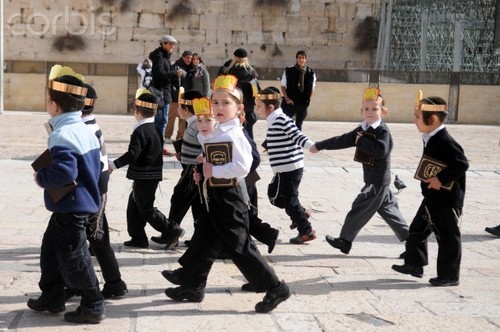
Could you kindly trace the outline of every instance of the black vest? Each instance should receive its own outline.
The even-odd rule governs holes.
[[[287,84],[286,89],[288,97],[293,100],[294,104],[299,105],[309,104],[313,88],[314,76],[314,71],[310,67],[306,66],[306,71],[304,75],[304,91],[300,93],[299,84],[299,79],[300,71],[294,66],[290,66],[292,67],[287,67],[285,72]]]

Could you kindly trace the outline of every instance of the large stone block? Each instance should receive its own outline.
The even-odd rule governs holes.
[[[372,4],[358,4],[356,7],[356,14],[355,18],[358,19],[365,19],[366,17],[370,17],[374,16],[374,5]]]
[[[325,15],[325,3],[319,2],[313,1],[315,2],[303,2],[301,5],[301,16],[316,17],[324,17]]]
[[[140,13],[138,19],[138,27],[143,28],[152,28],[156,29],[160,28],[164,26],[164,14],[160,13]]]
[[[137,27],[138,25],[138,18],[141,14],[136,12],[132,12],[126,11],[128,12],[117,12],[113,14],[113,24],[120,28],[120,29],[125,28]]]
[[[206,13],[200,16],[200,27],[201,29],[210,30],[217,30],[219,27],[220,22],[219,21],[219,16],[212,13]]]
[[[303,32],[309,31],[308,29],[308,25],[301,25],[302,22],[297,22],[296,21],[297,25],[293,24],[288,25],[288,21],[287,17],[283,16],[279,17],[266,16],[262,18],[262,30],[265,31],[286,31],[287,27],[290,29],[296,28],[299,29],[303,29]]]
[[[46,78],[45,74],[15,74],[5,73],[4,76],[3,86],[4,108],[8,109],[24,111],[45,111],[45,94]],[[30,92],[28,99],[26,95],[26,91]]]
[[[260,31],[251,31],[247,33],[247,40],[248,44],[255,44],[262,45],[264,42],[264,37],[262,32]]]

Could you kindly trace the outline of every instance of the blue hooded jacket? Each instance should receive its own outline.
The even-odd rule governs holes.
[[[99,142],[93,133],[81,120],[81,112],[66,112],[49,120],[53,130],[48,139],[48,146],[52,159],[52,164],[39,170],[36,176],[36,180],[40,186],[46,189],[60,187],[73,182],[77,184],[73,192],[55,204],[44,190],[44,198],[46,207],[49,211],[71,213],[94,213],[98,211],[100,206],[100,195],[98,185],[99,174],[101,170]]]

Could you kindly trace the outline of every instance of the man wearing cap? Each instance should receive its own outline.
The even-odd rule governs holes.
[[[149,56],[153,63],[152,77],[153,76],[150,88],[151,92],[157,97],[159,107],[155,119],[156,128],[160,132],[162,137],[164,137],[167,123],[169,108],[172,98],[171,90],[173,81],[181,74],[181,70],[176,70],[172,67],[170,59],[174,48],[177,43],[176,39],[170,35],[163,35],[160,40],[160,46],[150,53]]]
[[[306,65],[307,61],[307,56],[304,50],[299,50],[296,54],[296,64],[293,66],[287,67],[281,79],[281,91],[284,98],[282,102],[281,107],[286,115],[292,118],[294,115],[296,124],[299,130],[302,130],[302,124],[307,116],[307,111],[316,82],[316,76],[312,68]]]

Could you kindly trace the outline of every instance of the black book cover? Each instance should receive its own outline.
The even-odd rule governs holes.
[[[423,155],[420,161],[415,174],[414,178],[423,181],[429,178],[437,176],[437,174],[447,167],[446,164],[438,160],[425,155]],[[454,181],[448,183],[442,184],[442,188],[447,190],[451,190],[453,186]]]
[[[222,165],[232,161],[232,142],[219,142],[215,143],[204,143],[206,158],[206,160],[214,165]],[[231,187],[237,185],[237,179],[235,178],[228,179],[222,178],[216,178],[212,177],[208,180],[208,184],[212,187]]]
[[[375,158],[367,155],[367,154],[363,152],[358,148],[356,148],[354,157],[354,161],[360,162],[367,165],[372,166],[374,165]],[[376,135],[365,131],[362,131],[363,136],[368,138],[374,141],[376,140]]]

